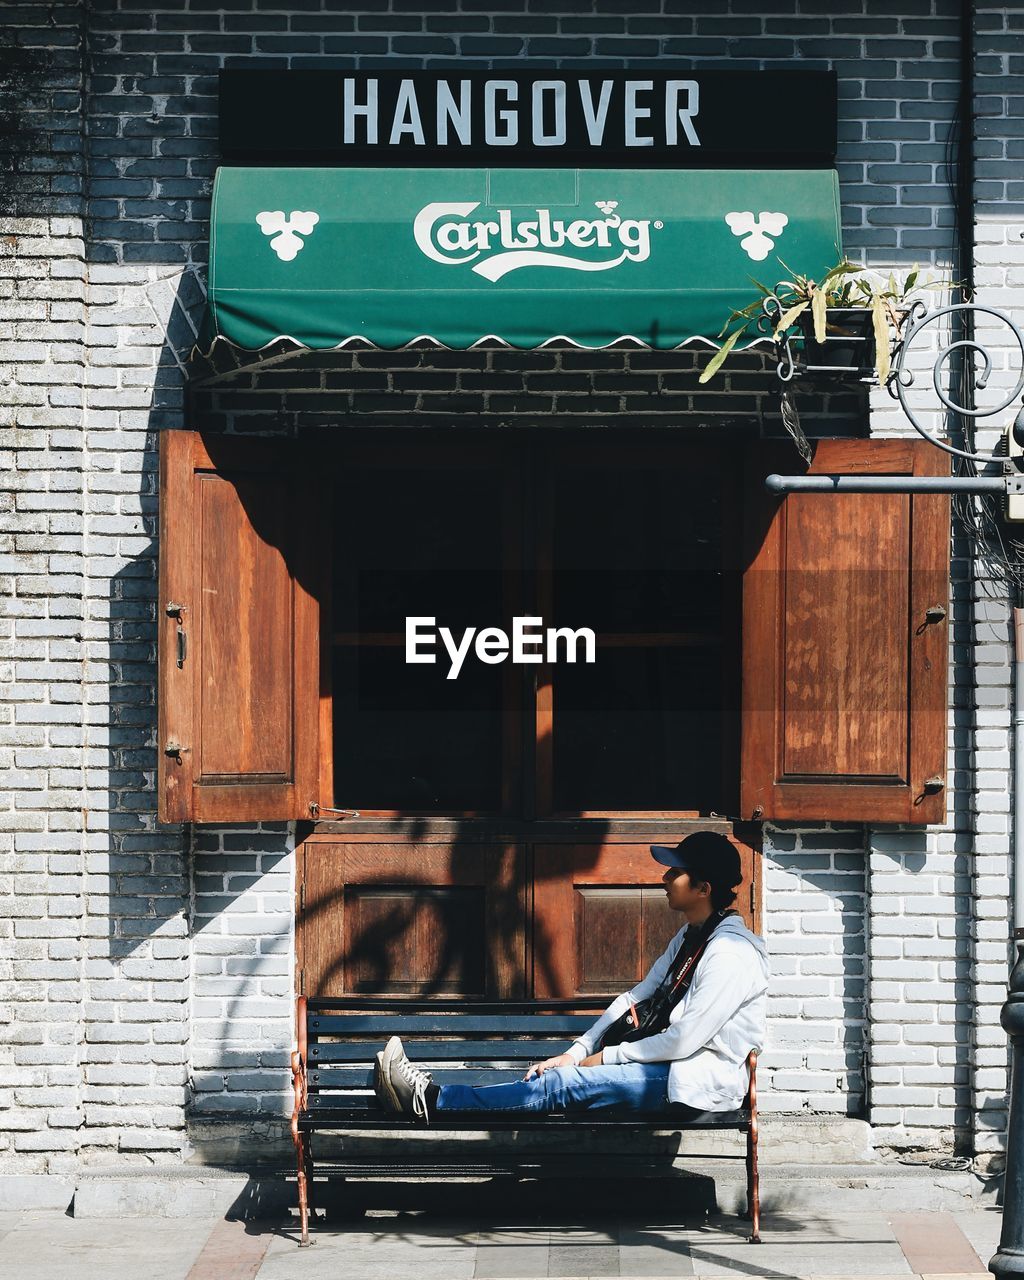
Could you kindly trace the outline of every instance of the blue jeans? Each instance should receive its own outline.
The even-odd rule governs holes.
[[[661,1110],[668,1106],[667,1087],[670,1064],[666,1063],[633,1063],[585,1068],[573,1067],[552,1068],[531,1080],[484,1086],[450,1085],[440,1086],[436,1111],[467,1111],[471,1110],[541,1112],[579,1110],[614,1107],[626,1110],[649,1112]]]

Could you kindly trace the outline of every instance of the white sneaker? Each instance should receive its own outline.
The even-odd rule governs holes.
[[[379,1075],[380,1088],[378,1094],[387,1109],[395,1113],[405,1114],[429,1123],[426,1089],[431,1082],[431,1075],[426,1071],[417,1067],[409,1060],[399,1037],[393,1036],[378,1056],[375,1072],[375,1091]]]

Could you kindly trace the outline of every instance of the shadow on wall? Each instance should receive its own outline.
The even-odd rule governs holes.
[[[179,303],[176,289],[154,378],[143,452],[138,461],[131,450],[137,437],[127,431],[117,460],[119,485],[125,496],[114,507],[118,531],[129,536],[141,531],[149,541],[111,576],[108,600],[93,602],[107,620],[108,666],[107,770],[109,827],[106,853],[109,902],[109,955],[121,961],[156,936],[181,939],[176,950],[166,956],[165,974],[175,971],[169,960],[186,957],[186,917],[189,889],[184,859],[188,845],[182,828],[157,825],[155,780],[158,749],[156,699],[158,507],[158,445],[160,431],[182,424],[184,403],[183,358],[193,343],[189,315],[201,301],[193,280]],[[131,505],[127,482],[138,483],[137,501]]]

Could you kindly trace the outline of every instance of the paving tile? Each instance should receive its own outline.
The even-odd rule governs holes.
[[[777,1214],[762,1215],[761,1234],[767,1243],[792,1245],[801,1247],[828,1246],[835,1242],[895,1243],[895,1235],[886,1215],[880,1211],[853,1215],[839,1215],[827,1217],[805,1216],[798,1220]],[[749,1220],[735,1217],[711,1219],[707,1224],[693,1227],[693,1236],[702,1240],[745,1241],[750,1231]]]
[[[188,1275],[187,1280],[252,1280],[256,1277],[272,1238],[270,1227],[261,1229],[259,1225],[238,1220],[221,1220],[214,1225]]]
[[[546,1247],[550,1238],[550,1229],[546,1226],[521,1226],[517,1227],[495,1227],[485,1230],[477,1230],[467,1240],[478,1247],[491,1245],[512,1246],[522,1246],[529,1245]]]
[[[997,1250],[1002,1226],[1002,1211],[999,1206],[989,1207],[953,1212],[952,1216],[981,1259],[987,1262]]]
[[[552,1243],[549,1248],[548,1277],[590,1277],[619,1275],[619,1252],[617,1244],[599,1243],[595,1242],[568,1245]]]
[[[912,1270],[919,1274],[969,1274],[985,1271],[985,1266],[950,1213],[939,1212],[893,1214],[890,1219],[893,1230]]]
[[[420,1214],[402,1214],[390,1219],[367,1219],[367,1224],[372,1223],[374,1228],[373,1234],[386,1235],[400,1235],[403,1239],[442,1240],[469,1240],[479,1232],[481,1219],[440,1219]]]
[[[694,1276],[694,1265],[688,1252],[675,1252],[663,1245],[648,1245],[640,1244],[630,1248],[621,1248],[618,1252],[618,1273],[622,1276]]]
[[[340,1241],[321,1236],[311,1250],[294,1249],[289,1252],[268,1254],[258,1274],[259,1280],[309,1280],[311,1273],[356,1277],[360,1280],[394,1280],[395,1276],[406,1275],[416,1280],[472,1280],[475,1251],[472,1247],[444,1248],[439,1246],[424,1248],[398,1241],[390,1241],[353,1248]]]
[[[147,1280],[184,1280],[215,1223],[207,1220],[184,1222],[167,1219],[76,1220],[61,1214],[48,1214],[44,1224],[30,1215],[7,1233],[0,1245],[0,1280],[137,1280],[142,1269]]]
[[[475,1253],[474,1280],[491,1280],[496,1277],[505,1280],[514,1280],[521,1277],[529,1278],[549,1276],[549,1251],[547,1245],[523,1244],[519,1245],[479,1245]]]
[[[794,1277],[798,1276],[847,1277],[907,1276],[913,1274],[898,1245],[864,1246],[852,1243],[842,1248],[826,1248],[819,1244],[810,1249],[797,1244],[777,1245],[749,1245],[730,1247],[701,1248],[695,1242],[691,1248],[694,1272],[698,1276],[742,1275],[746,1277],[758,1275]]]

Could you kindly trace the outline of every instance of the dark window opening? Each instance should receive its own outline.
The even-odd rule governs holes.
[[[589,813],[695,814],[728,811],[735,784],[734,739],[738,638],[725,565],[725,532],[736,512],[720,454],[679,446],[516,443],[426,446],[421,439],[407,445],[341,447],[334,514],[330,680],[332,685],[334,804],[369,814],[503,815],[516,820]],[[466,628],[499,627],[511,636],[514,616],[540,617],[546,627],[590,628],[596,635],[596,663],[566,661],[564,641],[554,664],[483,663],[470,646],[457,679],[448,679],[450,658],[438,638],[435,664],[408,664],[405,657],[406,617],[433,618],[458,640]]]

